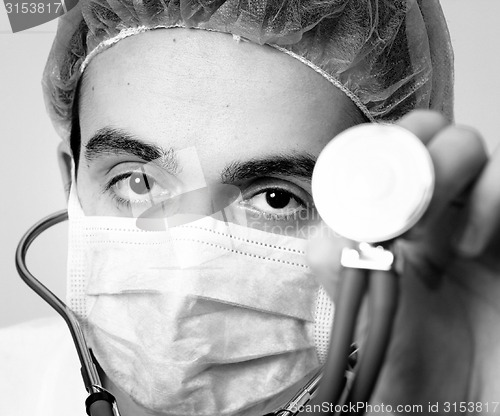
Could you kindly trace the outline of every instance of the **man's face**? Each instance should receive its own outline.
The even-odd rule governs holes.
[[[107,215],[130,216],[146,210],[153,201],[167,201],[181,191],[186,179],[195,176],[191,171],[201,168],[203,178],[208,186],[217,190],[220,184],[235,185],[241,193],[238,205],[252,220],[253,227],[300,236],[298,230],[319,221],[312,202],[310,180],[315,159],[324,146],[339,132],[362,121],[360,113],[349,99],[321,76],[300,62],[270,47],[235,41],[230,35],[199,30],[171,29],[154,31],[128,38],[95,57],[86,70],[81,90],[80,105],[81,146],[77,188],[84,211],[87,215]],[[177,198],[176,212],[193,211],[193,198]],[[210,213],[211,202],[200,195],[195,205],[200,214]]]
[[[77,177],[77,188],[84,212],[88,215],[135,216],[151,207],[151,202],[177,200],[174,212],[211,213],[213,199],[217,200],[220,195],[205,198],[203,192],[184,192],[196,188],[200,170],[207,187],[223,194],[224,188],[239,189],[240,197],[236,205],[243,211],[250,226],[268,231],[307,238],[309,227],[320,221],[313,207],[310,182],[314,161],[324,146],[341,131],[362,121],[362,117],[349,99],[322,77],[300,62],[271,48],[234,40],[230,35],[197,30],[172,29],[158,30],[128,38],[95,57],[86,70],[80,96],[81,149]],[[116,396],[123,414],[141,415],[147,413],[109,381],[103,381]]]

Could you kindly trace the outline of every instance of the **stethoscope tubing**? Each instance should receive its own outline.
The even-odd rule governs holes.
[[[24,282],[53,308],[65,321],[71,334],[76,349],[81,366],[81,372],[84,384],[89,396],[86,403],[87,413],[92,416],[114,416],[113,409],[114,397],[102,388],[100,378],[92,359],[90,351],[87,345],[79,323],[72,311],[52,292],[36,278],[33,275],[29,270],[26,264],[26,257],[29,249],[34,240],[42,233],[53,226],[68,219],[68,215],[67,210],[62,210],[48,216],[39,221],[30,228],[22,237],[17,247],[15,255],[15,260],[17,271]]]
[[[346,268],[342,270],[342,274],[339,283],[338,298],[336,304],[334,323],[330,338],[329,352],[324,366],[323,377],[315,402],[337,404],[340,400],[346,384],[345,378],[348,365],[348,358],[354,336],[354,333],[359,312],[367,285],[367,271],[363,270]]]
[[[331,334],[328,358],[324,366],[322,382],[314,402],[321,404],[325,403],[335,405],[327,407],[332,411],[324,413],[329,415],[358,414],[364,414],[364,410],[354,413],[350,411],[334,411],[336,404],[341,404],[340,409],[352,409],[349,404],[354,404],[354,408],[358,408],[357,403],[368,403],[374,390],[389,344],[398,302],[398,277],[394,271],[369,270],[352,268],[342,269],[336,306],[335,321]],[[353,342],[356,325],[366,291],[370,319],[366,338],[361,350],[354,374],[354,379],[349,381],[346,378],[349,350]]]
[[[366,340],[359,359],[357,371],[346,401],[348,403],[368,403],[372,395],[389,346],[394,321],[398,304],[398,277],[394,271],[371,270],[369,274],[368,289],[368,311],[370,318]],[[350,415],[363,413],[365,412],[350,413]]]

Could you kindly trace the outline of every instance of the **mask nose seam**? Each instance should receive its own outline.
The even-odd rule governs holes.
[[[258,246],[270,248],[286,252],[295,253],[295,254],[304,255],[307,253],[303,250],[265,243],[260,241],[247,238],[243,238],[235,236],[231,234],[209,229],[210,228],[195,226],[183,226],[183,228],[187,228],[193,230],[198,230],[206,232],[224,237],[237,241],[245,242],[251,244]],[[149,231],[138,229],[133,229],[105,227],[93,226],[95,227],[86,227],[85,231],[92,233],[101,232],[121,232],[146,233],[150,232],[157,233],[166,232],[164,231]],[[86,236],[93,236],[93,234],[89,234]]]
[[[191,229],[205,231],[214,234],[229,238],[235,240],[245,242],[256,245],[271,248],[289,252],[306,255],[306,251],[286,247],[275,245],[265,243],[247,238],[243,238],[235,236],[231,234],[225,233],[207,228],[203,227],[195,226],[185,226],[185,228],[189,228]]]

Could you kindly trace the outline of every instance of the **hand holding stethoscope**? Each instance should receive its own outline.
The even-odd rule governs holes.
[[[393,406],[394,411],[398,405],[423,406],[423,413],[428,412],[429,402],[440,405],[440,412],[458,412],[453,403],[467,402],[467,406],[497,401],[500,388],[498,377],[500,325],[500,231],[500,151],[496,151],[489,162],[481,138],[477,132],[464,127],[450,125],[437,113],[416,111],[403,119],[397,124],[414,133],[427,148],[432,159],[435,173],[435,191],[426,214],[411,230],[395,241],[392,247],[397,257],[397,269],[399,273],[400,295],[397,317],[393,329],[390,347],[372,402]],[[331,272],[339,269],[339,261],[331,256],[314,255],[312,262],[320,281],[330,293],[336,288]],[[474,408],[473,414],[485,412]]]

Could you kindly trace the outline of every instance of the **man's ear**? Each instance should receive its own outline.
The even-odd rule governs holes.
[[[67,198],[69,198],[69,194],[72,180],[71,171],[73,165],[73,161],[69,147],[66,142],[61,142],[57,149],[57,154],[58,162],[63,183],[64,190]]]

